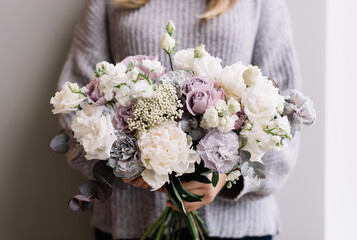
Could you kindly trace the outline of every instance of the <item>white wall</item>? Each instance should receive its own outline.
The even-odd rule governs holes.
[[[325,227],[326,240],[343,239],[356,239],[356,235],[357,193],[357,189],[355,185],[356,179],[357,159],[356,155],[357,117],[356,97],[357,85],[357,78],[355,73],[357,61],[356,62],[357,50],[357,3],[355,0],[328,0],[327,17],[327,70],[326,93],[326,185],[326,205],[325,212],[326,214]]]
[[[0,2],[0,27],[1,31],[0,46],[0,67],[1,71],[0,104],[1,119],[0,124],[1,148],[0,173],[0,229],[1,239],[27,239],[76,240],[92,238],[91,230],[88,226],[88,214],[72,213],[67,209],[66,202],[71,196],[77,193],[76,187],[85,179],[67,166],[62,156],[55,155],[48,148],[49,141],[56,133],[57,119],[50,112],[49,99],[54,92],[56,82],[69,47],[73,25],[85,0],[37,0],[25,1],[4,0]],[[300,58],[304,82],[304,90],[316,103],[319,116],[318,124],[314,127],[304,130],[302,150],[299,161],[287,185],[279,192],[278,197],[284,222],[285,231],[278,239],[283,240],[308,239],[323,240],[323,180],[324,96],[324,24],[325,4],[323,0],[287,0],[291,12],[298,51]]]
[[[325,104],[325,96],[324,92],[325,84],[325,18],[326,0],[287,0],[292,20],[294,34],[302,73],[303,91],[306,95],[310,96],[315,103],[318,117],[316,125],[312,127],[302,129],[302,144],[299,158],[296,166],[290,178],[286,184],[277,195],[281,211],[283,222],[283,233],[275,239],[280,240],[320,240],[324,239],[324,142],[325,112],[324,108]]]

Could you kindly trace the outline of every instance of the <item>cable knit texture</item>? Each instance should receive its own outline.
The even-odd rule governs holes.
[[[59,88],[66,81],[76,82],[83,86],[92,80],[93,72],[96,63],[104,60],[115,63],[130,55],[144,54],[149,55],[158,55],[160,60],[169,67],[168,58],[160,48],[160,40],[168,20],[173,20],[176,25],[175,37],[179,40],[178,49],[195,47],[203,43],[211,54],[223,59],[222,66],[229,65],[238,61],[259,66],[265,75],[272,76],[280,87],[282,93],[291,88],[299,88],[298,68],[292,38],[288,13],[284,0],[238,0],[237,4],[228,13],[207,22],[197,17],[204,12],[207,4],[207,0],[152,0],[143,7],[133,10],[123,9],[107,0],[88,0],[82,15],[75,29],[73,43],[59,81]],[[263,159],[267,172],[267,178],[258,185],[253,181],[245,180],[229,191],[225,190],[210,204],[200,209],[200,213],[206,222],[210,235],[225,238],[237,238],[248,236],[276,235],[281,229],[278,211],[273,194],[286,180],[296,161],[299,140],[295,139],[284,152],[268,153]],[[114,238],[139,238],[164,209],[167,198],[164,194],[136,188],[129,186],[128,191],[115,190],[111,199],[104,203],[96,202],[93,210],[91,224],[95,227],[112,234]],[[91,178],[94,161],[86,161],[78,146],[73,146],[68,156],[69,165]],[[61,115],[60,124],[62,128],[69,128],[72,115]]]

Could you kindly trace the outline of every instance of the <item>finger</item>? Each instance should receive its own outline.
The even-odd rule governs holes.
[[[166,205],[170,207],[174,210],[180,212],[182,211],[178,210],[172,202],[173,201],[168,200],[166,203]]]
[[[182,182],[182,186],[187,190],[197,189],[202,188],[204,188],[206,184],[200,183],[196,181],[193,181],[189,182]]]
[[[145,184],[146,183],[141,177],[136,179],[129,184],[131,184],[138,188]]]
[[[156,190],[163,193],[167,193],[167,190],[165,186],[161,187],[160,189]]]
[[[140,177],[136,177],[134,178],[128,179],[122,178],[123,182],[126,183],[130,183],[134,181]]]

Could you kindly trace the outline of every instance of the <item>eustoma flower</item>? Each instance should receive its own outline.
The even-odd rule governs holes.
[[[77,109],[80,104],[86,99],[86,97],[81,91],[78,85],[79,84],[69,83],[71,82],[66,82],[63,87],[61,91],[57,92],[56,92],[55,96],[51,98],[50,102],[54,107],[55,108],[51,111],[55,114],[62,113],[68,113],[72,111]]]

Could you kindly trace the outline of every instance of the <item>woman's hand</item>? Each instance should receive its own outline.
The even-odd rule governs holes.
[[[127,183],[135,187],[140,188],[146,189],[150,187],[149,184],[146,183],[141,176],[139,177],[138,177],[127,180],[123,178],[123,182]]]
[[[191,212],[196,210],[212,202],[221,190],[226,184],[227,182],[225,181],[226,175],[224,174],[220,174],[219,181],[216,187],[215,186],[214,188],[212,184],[208,184],[200,183],[195,181],[189,182],[183,182],[182,184],[184,188],[185,188],[192,193],[199,195],[206,195],[202,198],[202,202],[189,202],[183,201],[186,212]],[[167,200],[167,205],[175,210],[179,211],[174,205],[171,200]]]

